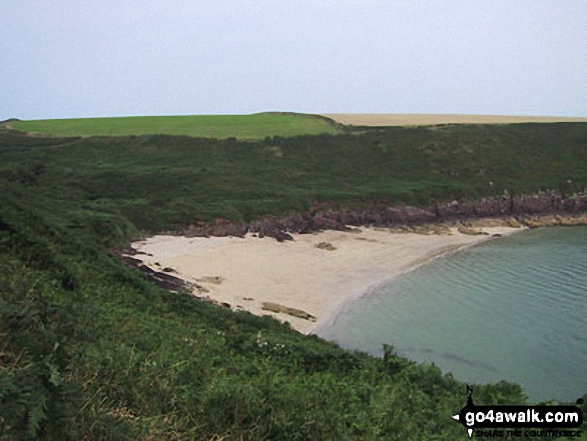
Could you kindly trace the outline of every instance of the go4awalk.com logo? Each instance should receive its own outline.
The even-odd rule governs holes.
[[[478,405],[474,405],[472,395],[473,389],[467,385],[467,403],[460,412],[451,417],[460,422],[467,430],[469,437],[475,436],[480,438],[485,437],[502,437],[506,438],[523,437],[542,437],[546,438],[569,437],[578,437],[582,435],[579,429],[583,422],[583,411],[579,406],[583,406],[583,400],[579,398],[575,406],[567,405],[540,406]]]

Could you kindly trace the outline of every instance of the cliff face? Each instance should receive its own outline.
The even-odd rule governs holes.
[[[386,227],[415,226],[440,222],[466,222],[483,218],[514,218],[519,222],[530,226],[549,225],[560,223],[567,224],[581,223],[584,221],[564,221],[568,216],[572,217],[587,212],[587,194],[566,197],[551,193],[543,193],[535,195],[514,197],[507,196],[486,198],[474,201],[453,201],[449,203],[435,204],[425,208],[411,207],[391,207],[382,203],[369,205],[361,209],[344,208],[335,210],[316,204],[310,212],[292,214],[284,218],[269,216],[248,224],[235,224],[220,218],[211,224],[201,223],[189,226],[182,234],[190,236],[242,236],[248,232],[257,233],[261,236],[275,237],[279,241],[291,239],[288,233],[308,233],[324,229],[345,230],[350,225],[357,226],[368,225]],[[549,216],[544,222],[537,221],[536,216]]]
[[[522,217],[529,215],[548,214],[575,214],[587,211],[587,195],[583,194],[570,197],[563,196],[551,193],[544,193],[535,195],[515,197],[485,198],[478,201],[453,202],[444,206],[438,208],[439,218],[450,219],[464,217],[493,217],[507,215]]]

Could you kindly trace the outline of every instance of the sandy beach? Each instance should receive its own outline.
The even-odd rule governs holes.
[[[500,240],[492,235],[508,235],[521,229],[502,226],[482,227],[483,235],[461,234],[455,227],[445,230],[444,234],[393,233],[383,228],[355,228],[352,232],[326,231],[313,234],[293,235],[294,240],[280,243],[270,237],[260,238],[249,235],[243,238],[229,237],[193,238],[159,235],[131,245],[140,253],[132,257],[141,259],[147,266],[159,271],[164,270],[193,284],[194,294],[228,304],[235,310],[242,309],[258,315],[272,315],[280,320],[289,322],[294,329],[306,334],[311,333],[332,320],[344,303],[368,293],[371,289],[436,257],[487,240]]]

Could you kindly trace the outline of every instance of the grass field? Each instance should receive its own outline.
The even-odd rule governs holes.
[[[323,114],[322,116],[326,117],[344,125],[363,126],[419,126],[449,124],[503,124],[526,123],[544,123],[567,122],[587,122],[587,118],[574,118],[539,116],[515,116],[493,115],[471,115],[449,114],[352,114]]]
[[[145,116],[135,117],[101,118],[60,119],[44,120],[16,121],[10,124],[14,129],[27,132],[46,134],[57,136],[107,136],[178,135],[224,139],[231,137],[242,139],[261,139],[267,136],[287,136],[308,135],[326,133],[333,134],[341,132],[336,126],[324,118],[311,115],[287,113],[269,112],[249,115],[208,115],[186,116]]]

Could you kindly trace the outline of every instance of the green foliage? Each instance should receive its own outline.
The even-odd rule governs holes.
[[[335,123],[323,117],[301,114],[271,112],[248,115],[210,115],[188,116],[160,116],[105,118],[91,118],[48,120],[16,121],[10,124],[17,130],[62,136],[85,136],[171,135],[177,135],[226,139],[233,141],[240,139],[260,139],[270,136],[293,136],[324,133],[339,133],[340,131]]]
[[[152,232],[180,228],[189,223],[224,218],[238,222],[247,221],[269,214],[277,215],[306,210],[316,201],[349,206],[383,200],[392,205],[427,205],[431,199],[439,201],[502,195],[506,189],[522,194],[550,189],[570,194],[587,188],[586,124],[567,123],[563,124],[522,124],[506,126],[449,126],[442,128],[393,128],[372,130],[359,134],[306,136],[293,138],[273,137],[260,142],[241,142],[166,136],[72,139],[28,138],[10,132],[0,135],[0,186],[19,192],[19,199],[30,201],[52,197],[54,208],[48,215],[55,216],[56,209],[62,211],[61,219],[69,218],[67,229],[94,227],[103,237],[123,239],[137,229]]]
[[[0,266],[0,340],[1,355],[0,362],[0,414],[6,433],[19,438],[34,439],[38,437],[58,437],[76,434],[75,427],[70,427],[74,411],[72,407],[82,397],[67,377],[70,343],[70,338],[75,335],[75,317],[70,307],[57,305],[55,298],[57,286],[46,274],[31,270],[17,263],[3,260]]]
[[[162,231],[218,217],[244,222],[263,215],[305,210],[315,201],[354,206],[381,200],[399,204],[415,204],[463,196],[501,194],[506,187],[520,193],[553,187],[565,182],[570,192],[587,186],[587,126],[580,124],[373,129],[362,133],[289,138],[270,137],[261,142],[222,141],[165,136],[78,139],[28,137],[12,132],[0,132],[0,440],[9,439],[350,439],[466,439],[466,433],[449,417],[466,402],[465,386],[433,365],[418,365],[398,356],[386,345],[383,360],[347,351],[316,337],[307,337],[270,318],[222,309],[198,301],[189,295],[168,293],[151,285],[138,273],[125,268],[109,251],[145,231]],[[518,385],[501,383],[476,387],[476,403],[522,403],[526,399]]]

